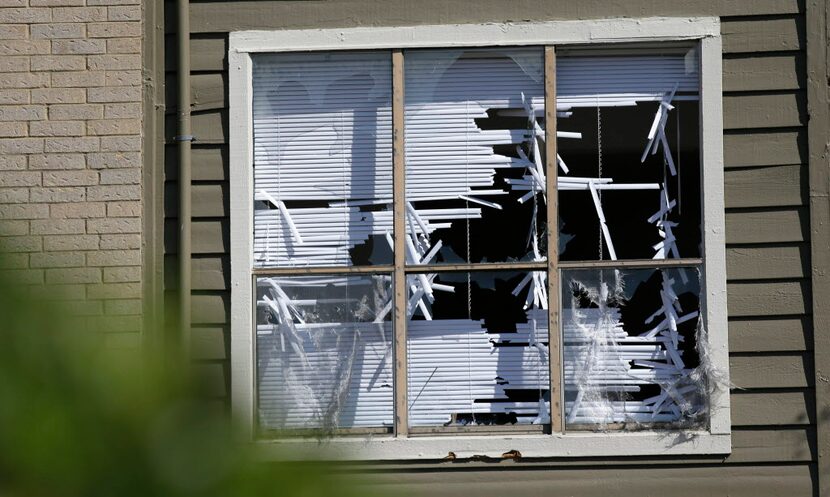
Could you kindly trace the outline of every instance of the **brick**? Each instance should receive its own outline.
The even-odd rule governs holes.
[[[116,119],[137,118],[141,117],[141,103],[113,103],[113,104],[104,104],[104,117],[107,119]]]
[[[100,238],[100,249],[130,249],[139,248],[141,245],[141,236],[138,234],[102,234]]]
[[[94,152],[100,149],[99,138],[81,137],[79,138],[45,138],[45,152]]]
[[[75,71],[73,72],[57,72],[52,75],[52,87],[73,87],[84,88],[92,86],[100,86],[105,84],[105,71]]]
[[[105,186],[92,186],[87,188],[87,197],[89,201],[102,201],[125,200],[140,200],[141,189],[140,185],[107,185]]]
[[[36,252],[41,251],[43,246],[41,237],[37,236],[9,236],[7,237],[0,237],[0,249],[4,252]]]
[[[22,137],[27,135],[27,124],[24,122],[0,122],[0,137]]]
[[[44,141],[40,138],[4,138],[0,140],[0,154],[19,154],[42,153],[44,150]]]
[[[116,299],[141,298],[141,287],[140,283],[107,283],[109,284],[91,285],[87,286],[87,297],[95,299]]]
[[[23,24],[18,25],[10,24],[5,25],[0,25],[0,40],[13,40],[26,39],[28,36],[29,30],[27,25]]]
[[[50,207],[50,218],[77,219],[85,219],[106,217],[105,204],[101,203],[83,202],[73,203],[52,204]]]
[[[91,38],[116,38],[139,37],[142,35],[142,27],[140,22],[102,22],[100,23],[90,23],[87,27],[87,35]]]
[[[142,80],[141,71],[137,70],[123,70],[121,71],[106,71],[105,82],[105,86],[138,86],[142,84]]]
[[[31,72],[20,72],[18,73],[10,73],[0,74],[0,88],[41,88],[49,86],[49,73]]]
[[[33,186],[39,185],[41,181],[41,173],[34,171],[5,171],[0,174],[0,187],[10,187]]]
[[[90,88],[87,90],[88,102],[138,102],[141,98],[141,87],[99,87],[97,88]]]
[[[98,250],[98,242],[100,238],[98,235],[51,235],[43,237],[43,246],[44,250]]]
[[[82,70],[86,70],[86,60],[84,56],[78,55],[50,55],[48,56],[33,56],[31,59],[31,69],[34,71],[61,71]]]
[[[28,6],[28,0],[0,0],[0,7],[24,7]]]
[[[76,120],[99,119],[103,117],[103,105],[97,104],[74,104],[64,105],[54,104],[48,106],[49,119],[54,120]]]
[[[50,251],[73,250],[79,251],[88,250],[97,250],[99,247],[99,235],[88,235],[82,234],[80,235],[52,235],[43,237],[43,245],[45,250]]]
[[[93,233],[106,234],[126,234],[141,233],[141,222],[139,218],[104,218],[102,219],[91,219],[87,221],[87,232],[91,234]],[[106,248],[102,237],[101,246],[102,249]]]
[[[5,205],[0,205],[0,219],[7,220],[24,220],[22,219],[35,220],[48,218],[48,206],[40,204],[9,204]],[[36,233],[32,230],[32,234],[42,234],[40,233]]]
[[[141,38],[115,38],[106,40],[107,54],[137,54],[141,52]]]
[[[136,281],[141,281],[141,266],[134,266],[132,267],[104,267],[104,283],[128,283]],[[121,307],[120,310],[113,309],[114,312],[109,312],[112,314],[139,314],[136,312],[129,312],[126,307]]]
[[[4,73],[15,72],[26,72],[30,71],[30,56],[5,56],[0,58],[0,72]]]
[[[30,0],[30,4],[32,7],[43,6],[82,6],[85,4],[85,0]]]
[[[85,123],[80,121],[35,121],[30,124],[28,133],[32,136],[81,136],[85,134]]]
[[[110,300],[105,302],[104,309],[105,313],[111,315],[138,315],[142,314],[142,303],[141,299],[124,299],[120,300]],[[136,282],[140,281],[140,268],[104,268],[104,282]]]
[[[43,250],[43,241],[41,237],[37,236],[30,236],[8,236],[0,238],[0,247],[3,252],[38,252]]]
[[[94,7],[60,7],[52,9],[47,9],[52,12],[52,20],[55,22],[94,22],[105,21],[107,17],[106,7],[92,6]]]
[[[69,171],[49,171],[43,173],[43,186],[85,186],[98,184],[99,172],[91,170],[71,170]]]
[[[0,10],[0,24],[23,24],[48,22],[52,20],[52,9],[46,8],[4,8]]]
[[[116,152],[89,154],[87,157],[87,166],[90,168],[100,169],[113,168],[130,168],[141,167],[141,157],[139,152],[128,152],[124,153]],[[103,142],[107,138],[101,138]]]
[[[84,234],[86,222],[82,219],[38,219],[31,221],[31,233],[37,235],[50,235],[73,234]],[[48,206],[43,205],[44,208],[48,211]]]
[[[82,284],[54,284],[47,286],[36,286],[30,288],[30,295],[34,298],[41,300],[52,301],[62,301],[73,300],[84,297],[86,293],[86,287]],[[61,323],[64,328],[68,328],[71,324],[67,322],[70,316],[62,316]]]
[[[85,166],[85,157],[81,154],[47,154],[43,155],[33,155],[29,156],[29,166],[31,169],[56,170],[83,169]]]
[[[115,184],[139,184],[141,180],[141,170],[137,168],[125,168],[121,169],[105,169],[100,171],[100,182],[102,185]]]
[[[19,155],[0,155],[0,171],[19,170],[26,169],[27,165],[27,156]]]
[[[0,106],[0,121],[33,121],[47,119],[46,107],[35,105],[9,105],[7,106]]]
[[[70,310],[72,316],[99,316],[103,314],[103,302],[99,300],[90,300],[86,299],[84,300],[68,300],[64,302],[65,304]]]
[[[89,266],[95,266],[99,267],[108,266],[139,266],[141,262],[140,259],[140,250],[100,250],[86,253],[86,264]]]
[[[8,269],[15,268],[27,268],[29,263],[29,253],[14,253],[12,254],[0,254],[0,268]]]
[[[0,203],[25,203],[29,202],[29,190],[24,187],[18,187],[16,188],[0,188]]]
[[[87,62],[88,69],[93,70],[141,70],[141,56],[137,54],[116,54],[114,55],[90,55]]]
[[[137,217],[141,215],[141,202],[137,201],[117,201],[107,203],[107,216],[114,217]]]
[[[73,54],[80,55],[101,54],[106,53],[106,44],[104,40],[84,39],[74,39],[72,40],[55,40],[51,42],[52,46],[52,52],[55,54]]]
[[[86,36],[86,28],[84,24],[70,23],[52,23],[48,24],[38,24],[30,26],[32,39],[49,39],[72,38],[82,38]]]
[[[87,0],[87,5],[113,5],[111,6],[120,5],[137,5],[141,3],[141,0]]]
[[[98,283],[102,282],[101,270],[98,268],[90,268],[79,267],[75,268],[64,268],[46,269],[46,284],[75,284]]]
[[[33,202],[82,202],[85,200],[86,194],[83,187],[34,187],[30,189],[30,200]]]
[[[139,119],[107,119],[103,120],[93,120],[87,122],[87,133],[90,135],[120,135],[139,134],[141,131],[141,123]]]
[[[134,5],[128,6],[112,6],[107,9],[108,17],[109,21],[141,21],[141,10],[140,6]]]
[[[141,328],[141,316],[99,316],[95,318],[94,329],[107,334],[132,332],[137,335]]]
[[[8,269],[0,271],[0,277],[6,281],[21,285],[38,285],[42,284],[44,280],[43,271],[39,269]]]
[[[50,53],[52,44],[47,40],[0,40],[0,56],[42,55]]]
[[[140,152],[141,148],[141,136],[104,136],[100,138],[101,150],[103,152]]]
[[[30,101],[30,91],[25,89],[8,89],[4,90],[0,90],[0,105],[15,104],[28,104]]]
[[[25,235],[29,233],[29,222],[24,220],[14,220],[4,219],[1,213],[0,216],[0,235],[5,236],[14,236]]]
[[[35,253],[30,255],[30,267],[37,268],[51,268],[74,267],[83,267],[85,264],[85,258],[84,253],[74,252],[46,252],[42,253]]]

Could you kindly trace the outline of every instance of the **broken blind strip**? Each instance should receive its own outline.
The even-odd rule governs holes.
[[[369,255],[371,238],[385,232],[374,224],[385,221],[375,215],[379,211],[391,211],[392,180],[391,56],[389,52],[337,52],[333,53],[258,55],[254,57],[253,89],[254,181],[256,195],[254,260],[257,267],[281,265],[353,265],[354,251],[363,251],[364,257],[375,257],[370,263],[391,263],[391,253]],[[341,207],[362,202],[369,206]]]

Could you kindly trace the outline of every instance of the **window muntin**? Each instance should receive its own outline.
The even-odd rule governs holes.
[[[477,258],[479,257],[468,257],[466,258],[462,258],[462,262],[469,262],[477,260],[480,262],[488,261],[489,260],[485,257]],[[606,253],[600,252],[598,256],[594,256],[594,258],[602,260],[602,259],[607,258],[610,254],[610,252]],[[531,112],[528,112],[526,108],[524,109],[508,109],[506,113],[507,115],[512,110],[515,112],[516,110],[520,113],[524,110],[525,112],[525,116],[526,116]],[[529,140],[527,140],[528,136],[523,135],[522,138],[523,138],[523,142],[525,146],[529,145],[531,146],[527,147],[528,151],[532,146],[532,144],[530,144]],[[544,261],[544,256],[540,257],[534,257],[533,261],[535,262],[539,262]],[[385,238],[387,242],[387,246],[391,247],[393,245],[390,241],[390,239],[387,235],[386,237],[384,232],[384,238]],[[564,216],[564,211],[561,207],[564,203],[561,196],[560,197],[560,210],[563,214]],[[464,246],[465,249],[469,250],[475,244],[471,243]],[[409,230],[410,229],[412,229],[411,225],[415,224],[408,219],[407,222]],[[591,259],[591,257],[580,257],[578,256],[574,258],[578,260],[583,259]],[[645,257],[639,255],[639,254],[633,258],[640,259],[645,259]],[[389,252],[390,256],[386,259],[378,259],[378,261],[387,260],[391,259],[391,252]],[[389,205],[387,204],[383,204],[383,200],[373,205]],[[419,262],[421,261],[414,261],[414,259],[407,262],[411,264]],[[534,115],[539,113],[535,107],[533,110]],[[305,265],[310,265],[308,261],[302,261],[304,266]],[[540,211],[536,211],[536,221],[538,222],[539,217],[538,216],[538,212]],[[508,258],[506,257],[505,260],[516,260],[512,257]],[[601,229],[600,227],[596,232],[600,232],[600,236],[602,236]],[[417,276],[413,276],[412,280],[418,280]],[[448,260],[450,261],[445,261],[448,262],[459,262],[456,260]],[[411,389],[409,390],[410,398],[413,393]],[[276,206],[277,210],[281,210],[281,206]],[[545,121],[541,121],[542,129]],[[576,266],[572,265],[569,267],[578,267],[578,262]],[[565,280],[563,278],[559,278],[560,282]],[[544,252],[544,246],[541,251],[542,255]],[[348,261],[350,262],[346,262],[343,264],[348,264],[353,261]],[[347,206],[348,204],[348,200],[344,201],[345,202]],[[544,218],[542,218],[542,224],[544,224]],[[498,242],[498,238],[494,238],[495,241]],[[416,282],[413,286],[417,287],[417,283]],[[698,209],[698,220],[700,216]],[[562,191],[561,184],[560,186],[560,192]],[[660,197],[658,196],[657,200],[660,201]],[[542,103],[542,108],[544,108],[544,103]],[[611,107],[616,107],[616,105],[611,105]],[[524,260],[525,262],[529,259],[525,258]],[[256,90],[254,93],[256,99]],[[428,263],[431,261],[422,261]],[[601,242],[599,242],[599,245],[602,246]],[[445,262],[443,261],[434,261],[437,262]],[[440,276],[440,272],[436,277]],[[407,170],[407,175],[409,172],[409,170]],[[285,233],[285,231],[283,228],[283,233]],[[541,192],[540,190],[540,196],[539,194],[540,197],[542,192]],[[665,197],[665,194],[661,196]],[[469,200],[466,200],[466,202],[469,202]],[[383,207],[379,208],[383,210]],[[346,229],[347,232],[350,229]],[[290,234],[294,235],[294,232]],[[390,134],[391,132],[391,127],[390,129]],[[397,199],[392,199],[393,201]],[[417,218],[415,222],[417,223]],[[390,219],[391,219],[391,215],[390,214]],[[564,111],[562,112],[566,112],[568,111]],[[255,127],[256,129],[256,125],[255,123]],[[560,155],[562,155],[561,153],[560,151]],[[698,181],[699,183],[699,179],[698,177]],[[273,205],[270,207],[274,207]],[[416,216],[412,216],[413,218]],[[562,245],[560,242],[560,246]],[[696,244],[694,245],[698,245],[700,244]],[[620,258],[624,258],[626,257],[622,257]],[[373,262],[375,261],[371,261],[369,262]],[[321,265],[325,265],[327,264],[323,264]],[[276,265],[274,266],[278,266],[280,265]],[[458,416],[456,416],[457,420]],[[599,236],[598,238],[595,239],[599,239]],[[562,257],[565,258],[566,260],[566,257]],[[602,106],[599,107],[602,108]],[[601,109],[600,112],[602,112]],[[524,118],[527,119],[527,117]],[[541,130],[544,131],[544,129]],[[409,151],[409,149],[406,150]],[[630,255],[629,258],[631,258]],[[531,220],[533,219],[532,217]],[[566,234],[568,233],[563,233]],[[290,265],[292,264],[287,264]],[[436,270],[439,271],[441,270]],[[566,375],[567,377],[567,372]],[[559,387],[554,387],[557,388]],[[567,391],[566,394],[567,396]],[[567,397],[566,400],[567,402]],[[454,413],[457,414],[459,413]],[[504,423],[499,423],[502,424]],[[540,149],[541,150],[541,146]],[[541,151],[540,152],[541,155]]]

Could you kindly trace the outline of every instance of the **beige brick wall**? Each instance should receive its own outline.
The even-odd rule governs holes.
[[[0,0],[0,248],[5,251],[0,267],[6,275],[20,278],[39,294],[67,301],[84,322],[107,332],[115,343],[137,344],[141,323],[141,126],[142,70],[141,47],[142,25],[140,0]]]

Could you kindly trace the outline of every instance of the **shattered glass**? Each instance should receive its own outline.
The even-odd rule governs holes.
[[[391,427],[393,421],[392,356],[392,337],[391,314],[383,311],[391,300],[391,275],[342,276],[257,277],[257,331],[256,335],[258,410],[259,423],[262,430],[308,429],[325,433],[340,428]]]
[[[543,272],[478,272],[467,273],[413,274],[408,277],[409,294],[407,330],[408,401],[410,427],[543,425],[550,422],[548,327],[546,280]],[[429,292],[422,291],[424,282],[430,286]]]
[[[670,269],[588,270],[563,271],[563,337],[565,416],[566,428],[584,426],[607,430],[612,424],[624,424],[626,428],[661,425],[701,425],[707,418],[706,390],[707,378],[701,367],[701,352],[707,344],[699,341],[700,285],[696,268]]]
[[[541,47],[454,50],[409,50],[405,52],[405,118],[407,230],[413,246],[407,255],[409,264],[425,264],[471,262],[545,261],[544,124],[544,59]],[[424,257],[437,246],[431,258]]]

